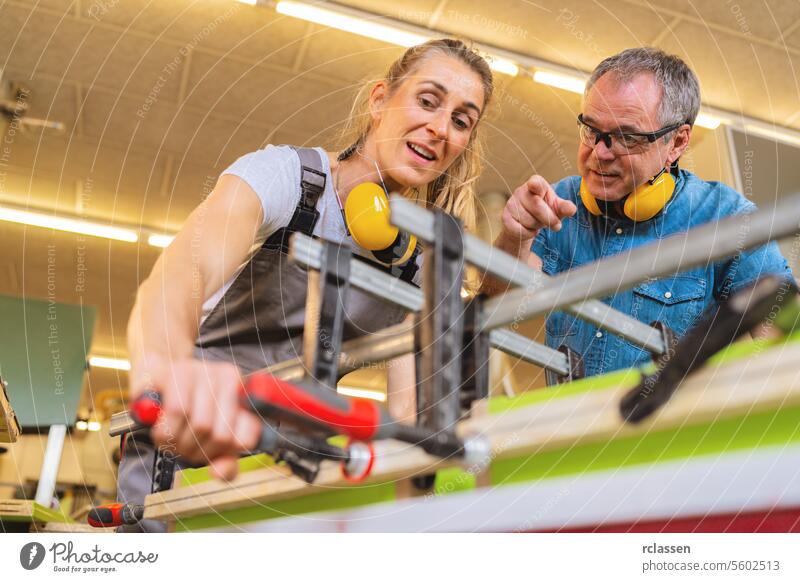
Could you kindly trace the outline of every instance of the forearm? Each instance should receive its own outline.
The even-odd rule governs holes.
[[[171,270],[169,281],[165,280],[163,263],[160,259],[150,276],[140,287],[128,324],[127,332],[129,356],[132,366],[131,387],[136,390],[141,384],[139,376],[140,371],[147,368],[144,361],[149,355],[156,354],[166,360],[173,361],[192,357],[202,306],[202,295],[192,291],[191,276],[185,269]]]
[[[509,254],[525,264],[537,270],[541,270],[542,264],[541,260],[531,249],[534,239],[522,239],[509,236],[505,233],[501,233],[494,242],[494,247]],[[504,281],[488,275],[484,277],[481,283],[480,291],[485,294],[491,296],[506,292],[510,285]]]
[[[401,422],[413,424],[416,416],[416,388],[415,363],[413,354],[407,354],[389,362],[387,374],[387,407],[391,415]]]

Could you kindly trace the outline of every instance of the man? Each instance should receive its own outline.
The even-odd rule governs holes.
[[[754,204],[724,184],[707,182],[677,165],[688,144],[701,101],[697,77],[681,59],[652,48],[634,48],[605,59],[592,74],[586,86],[582,111],[578,118],[580,141],[578,157],[579,176],[569,176],[551,187],[541,176],[534,176],[515,190],[503,213],[503,230],[494,244],[551,275],[615,255],[726,216],[754,210]],[[682,336],[706,308],[769,273],[791,277],[791,271],[774,243],[740,255],[673,276],[647,282],[603,300],[611,306],[646,323],[660,321]],[[583,356],[587,376],[641,364],[651,358],[648,353],[617,336],[560,311],[549,315],[546,325],[547,344],[553,347],[565,345]]]

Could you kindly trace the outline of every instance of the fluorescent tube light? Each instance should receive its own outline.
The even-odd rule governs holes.
[[[533,76],[533,80],[539,83],[551,86],[582,95],[584,93],[585,83],[583,79],[564,74],[542,70],[536,70]]]
[[[116,240],[127,242],[136,242],[138,238],[137,234],[132,230],[92,222],[80,219],[60,217],[50,214],[26,211],[0,206],[0,220],[33,226]]]
[[[759,136],[768,138],[795,146],[800,147],[800,133],[796,132],[783,131],[777,128],[767,127],[761,125],[745,124],[744,129],[749,132]]]
[[[149,245],[156,247],[163,248],[167,247],[171,243],[174,238],[174,235],[163,235],[153,234],[148,237],[147,241]]]
[[[89,362],[91,367],[106,368],[129,371],[131,367],[129,360],[97,356],[91,356]]]
[[[700,112],[697,117],[695,121],[695,125],[709,129],[716,129],[721,124],[723,120],[719,118],[712,115]]]
[[[408,47],[423,43],[431,39],[431,36],[425,36],[375,21],[348,15],[331,9],[289,0],[279,0],[274,9],[281,14],[305,20],[329,27],[404,47]]]

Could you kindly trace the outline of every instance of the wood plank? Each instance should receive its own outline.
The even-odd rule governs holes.
[[[69,518],[57,511],[40,505],[34,501],[28,500],[5,499],[0,501],[0,520],[18,521],[55,522],[69,522]]]
[[[34,512],[34,502],[25,500],[0,500],[0,520],[8,518],[27,518],[32,519]]]
[[[800,370],[788,363],[800,359],[800,346],[788,345],[778,347],[735,364],[729,362],[709,367],[690,378],[666,405],[651,417],[638,425],[623,424],[618,408],[619,401],[630,387],[616,387],[579,394],[489,416],[483,416],[460,423],[457,429],[462,436],[481,434],[490,441],[492,460],[510,458],[587,443],[604,441],[689,425],[697,425],[787,407],[800,405]],[[349,485],[335,463],[324,463],[316,484],[310,485],[277,468],[263,469],[240,475],[229,484],[216,480],[147,496],[145,517],[157,519],[170,519],[298,497]],[[376,460],[372,474],[366,483],[389,482],[455,465],[456,461],[438,459],[406,444],[391,441],[375,442]]]
[[[43,533],[116,533],[116,528],[112,527],[104,528],[97,528],[92,526],[87,523],[75,523],[49,522],[42,526],[36,526],[37,531]]]

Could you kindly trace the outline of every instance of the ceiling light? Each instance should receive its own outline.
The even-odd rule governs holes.
[[[695,125],[709,129],[716,129],[724,121],[716,116],[700,112],[695,121]]]
[[[343,386],[337,386],[337,392],[342,395],[375,400],[382,402],[386,401],[386,393],[376,391]]]
[[[172,235],[162,235],[155,234],[148,236],[147,240],[148,244],[155,247],[164,248],[168,246],[172,241],[175,237]]]
[[[132,230],[87,221],[82,219],[61,217],[50,214],[33,212],[5,207],[0,207],[0,220],[39,227],[70,232],[103,238],[128,242],[136,242],[138,238],[137,234]]]
[[[75,424],[75,429],[83,431],[87,430],[88,426],[87,422],[83,420],[78,420]]]
[[[101,423],[97,421],[89,421],[87,425],[87,427],[88,431],[97,432],[101,430]]]
[[[512,76],[517,76],[519,72],[519,68],[517,64],[508,59],[493,56],[489,53],[480,52],[481,56],[486,60],[493,71]]]
[[[106,368],[129,371],[131,369],[131,365],[128,360],[97,356],[90,356],[89,362],[91,367]]]
[[[305,20],[329,27],[405,47],[413,46],[428,41],[431,37],[408,31],[376,21],[349,15],[339,11],[289,0],[279,0],[274,9],[281,14]]]
[[[755,134],[759,136],[768,138],[795,146],[800,147],[800,133],[789,130],[782,130],[775,127],[770,127],[761,125],[749,124],[745,124],[744,127],[745,131]]]
[[[582,95],[584,93],[585,83],[583,79],[570,75],[542,70],[536,70],[533,75],[533,80],[539,83],[551,86]]]
[[[431,40],[435,36],[410,25],[406,26],[392,24],[390,20],[380,16],[374,16],[344,7],[324,7],[291,0],[280,0],[275,5],[276,12],[322,25],[388,43],[406,47],[417,45]],[[516,77],[519,71],[519,65],[508,59],[481,52],[493,71]]]
[[[258,4],[259,0],[235,0],[241,3],[250,5],[254,6]]]

